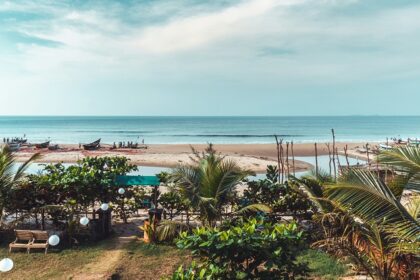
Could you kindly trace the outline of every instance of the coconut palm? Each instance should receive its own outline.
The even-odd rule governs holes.
[[[420,243],[420,225],[418,219],[418,206],[410,204],[409,211],[401,204],[400,199],[377,174],[364,170],[353,169],[341,176],[336,183],[321,183],[315,178],[304,178],[296,181],[307,190],[308,198],[314,201],[320,212],[318,218],[324,228],[325,239],[318,241],[316,245],[332,248],[333,252],[353,257],[354,261],[366,270],[373,278],[382,279],[403,279],[409,275],[415,267],[414,256],[419,253]]]
[[[2,221],[4,207],[10,193],[14,187],[23,177],[25,172],[29,166],[32,162],[40,157],[40,154],[37,153],[31,156],[29,159],[19,166],[17,170],[15,169],[16,161],[15,155],[11,151],[8,147],[9,146],[5,146],[0,149],[0,221]]]
[[[225,158],[217,154],[211,143],[204,153],[200,154],[193,149],[194,156],[192,159],[195,164],[187,165],[183,165],[175,168],[172,174],[172,179],[176,184],[180,190],[191,202],[193,207],[199,210],[202,222],[209,225],[213,225],[221,216],[224,205],[225,207],[234,194],[236,186],[245,178],[254,174],[251,171],[242,169],[233,161]],[[255,210],[256,205],[248,207]]]

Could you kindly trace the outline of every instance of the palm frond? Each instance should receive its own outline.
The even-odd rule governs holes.
[[[377,158],[380,163],[391,166],[397,171],[405,173],[410,178],[406,187],[420,192],[420,148],[412,146],[405,146],[392,149],[393,150],[383,151],[379,154]]]
[[[189,230],[191,228],[186,224],[181,222],[170,220],[165,220],[160,222],[158,226],[156,228],[156,233],[158,240],[162,242],[165,241],[171,241],[176,238],[179,234],[180,232]]]
[[[240,209],[234,213],[232,214],[240,214],[238,215],[246,214],[259,213],[257,212],[271,213],[272,211],[272,209],[268,206],[264,204],[251,204]]]
[[[328,198],[339,203],[347,208],[358,217],[362,218],[366,222],[373,223],[379,225],[392,225],[403,228],[407,236],[413,236],[419,233],[420,225],[410,214],[382,181],[378,179],[377,175],[368,171],[360,170],[352,170],[348,177],[347,175],[346,181],[340,181],[335,185],[327,188],[326,191]]]

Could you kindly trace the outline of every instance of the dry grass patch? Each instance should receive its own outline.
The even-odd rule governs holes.
[[[23,279],[31,280],[42,279],[71,279],[71,275],[80,273],[83,268],[90,263],[94,262],[102,255],[104,251],[113,250],[113,245],[110,239],[96,244],[88,246],[83,246],[79,249],[66,249],[59,252],[52,251],[46,255],[44,255],[43,251],[35,252],[28,255],[26,252],[18,252],[8,255],[7,249],[4,243],[0,249],[0,258],[9,257],[14,261],[14,267],[12,271],[0,274],[0,279],[20,280]]]
[[[187,264],[191,261],[191,257],[187,251],[182,251],[173,246],[159,245],[146,244],[142,242],[133,242],[127,246],[118,266],[115,272],[112,276],[112,279],[141,279],[145,280],[152,279],[161,279],[172,274],[180,265]]]

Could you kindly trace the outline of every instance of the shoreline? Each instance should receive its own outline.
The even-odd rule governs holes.
[[[112,149],[111,145],[103,144],[99,150],[93,151],[86,151],[73,144],[60,145],[60,150],[37,149],[34,147],[23,146],[16,154],[18,161],[23,161],[30,157],[33,153],[39,152],[43,157],[36,162],[45,163],[75,163],[79,160],[89,156],[93,157],[98,156],[124,156],[130,159],[131,163],[141,166],[167,167],[171,168],[181,164],[187,164],[191,163],[190,156],[192,156],[191,147],[201,152],[207,147],[207,144],[149,144],[147,149],[130,149],[126,148],[118,149]],[[230,159],[235,160],[240,167],[251,170],[257,173],[266,172],[266,165],[277,165],[277,153],[275,144],[215,144],[214,147],[216,151]],[[339,154],[344,155],[344,147],[348,146],[348,153],[349,157],[362,159],[366,158],[366,154],[359,153],[357,149],[364,146],[366,143],[337,142],[336,144]],[[305,143],[303,144],[294,144],[294,157],[315,157],[314,143]],[[310,163],[300,160],[295,160],[295,172],[311,170],[313,167]],[[328,155],[328,150],[325,143],[317,143],[318,147],[318,156],[323,156]],[[290,149],[289,151],[289,159],[290,167],[292,164],[292,157]],[[283,144],[284,150],[287,145]],[[372,146],[376,145],[372,142]]]

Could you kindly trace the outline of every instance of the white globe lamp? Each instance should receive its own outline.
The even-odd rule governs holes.
[[[5,258],[0,261],[0,272],[7,272],[13,269],[14,264],[12,260],[8,258]]]

